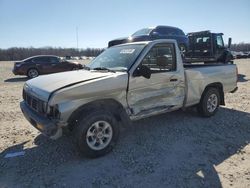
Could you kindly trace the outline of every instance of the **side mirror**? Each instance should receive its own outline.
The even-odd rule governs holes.
[[[232,38],[229,38],[228,41],[228,48],[230,49],[232,41]]]
[[[148,79],[151,77],[151,72],[150,68],[146,67],[148,66],[142,65],[140,66],[136,69],[136,70],[133,75],[136,76],[142,76]]]

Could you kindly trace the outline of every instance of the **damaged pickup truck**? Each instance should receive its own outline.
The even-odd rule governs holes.
[[[199,114],[205,117],[209,117],[215,114],[218,109],[219,105],[224,105],[224,93],[229,92],[233,92],[237,90],[237,67],[233,64],[222,64],[184,65],[182,61],[181,55],[176,41],[169,39],[160,39],[160,40],[137,42],[118,45],[109,48],[93,60],[85,70],[79,70],[42,76],[30,80],[25,83],[23,90],[23,100],[20,104],[23,114],[30,123],[44,134],[55,139],[62,135],[62,129],[67,129],[72,130],[78,146],[85,156],[90,157],[99,157],[111,151],[118,139],[121,124],[126,127],[131,121],[191,106],[196,106]]]

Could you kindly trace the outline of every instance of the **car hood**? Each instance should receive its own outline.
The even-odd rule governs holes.
[[[110,72],[90,71],[84,70],[79,70],[75,71],[72,71],[66,72],[47,75],[41,76],[38,77],[30,80],[25,83],[24,90],[34,96],[42,100],[47,101],[48,101],[50,95],[55,91],[80,83],[85,82],[96,79],[106,77],[115,73]]]

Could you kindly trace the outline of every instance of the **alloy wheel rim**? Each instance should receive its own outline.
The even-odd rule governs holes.
[[[33,78],[38,76],[38,74],[37,70],[33,69],[32,69],[30,70],[29,71],[29,75],[32,79]]]
[[[111,141],[113,134],[113,130],[111,124],[106,121],[97,121],[91,125],[87,131],[86,137],[86,141],[89,147],[94,150],[101,150],[108,146]]]
[[[218,98],[216,94],[211,94],[208,99],[207,102],[207,108],[208,112],[212,113],[213,112],[214,112],[218,105]]]

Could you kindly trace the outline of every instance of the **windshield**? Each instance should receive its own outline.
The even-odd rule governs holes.
[[[127,71],[142,50],[144,48],[145,44],[132,44],[130,45],[115,46],[107,49],[102,53],[98,56],[88,65],[90,69],[106,68],[111,70],[118,71]]]
[[[146,28],[136,31],[133,35],[132,33],[132,37],[134,37],[143,35],[147,35],[154,29],[147,28]]]

